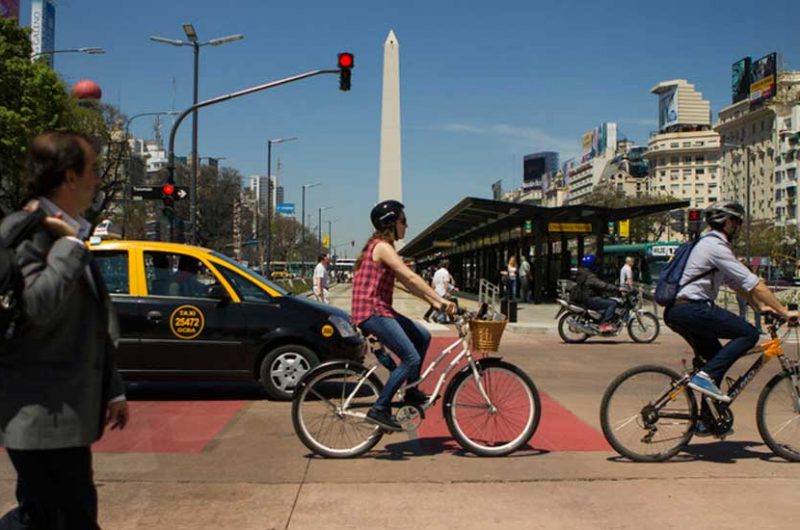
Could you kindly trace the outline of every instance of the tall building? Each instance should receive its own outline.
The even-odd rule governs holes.
[[[648,189],[650,193],[671,196],[677,199],[689,200],[692,207],[705,207],[721,198],[720,135],[711,129],[711,115],[710,104],[694,86],[684,79],[662,81],[650,90],[659,97],[658,115],[659,131],[650,135],[647,152],[643,156],[649,163]]]
[[[619,140],[617,144],[616,154],[606,166],[600,180],[600,185],[604,185],[627,196],[639,196],[647,192],[648,161],[643,157],[648,148],[634,145],[633,141],[625,140]]]
[[[588,195],[600,181],[609,162],[616,156],[617,144],[617,123],[608,122],[586,132],[582,137],[582,156],[579,161],[575,161],[570,168],[566,178],[569,190],[567,202],[571,205],[582,203],[586,195]]]
[[[778,120],[775,178],[775,214],[776,224],[780,226],[798,226],[800,217],[797,205],[797,185],[800,168],[798,161],[800,157],[800,103],[791,107],[791,112],[788,116],[782,117]]]
[[[248,189],[249,189],[253,192],[260,212],[266,213],[268,205],[268,180],[266,176],[257,175],[249,177]],[[277,183],[277,179],[274,175],[271,177],[272,185],[271,189],[272,193],[272,210],[274,215],[275,206],[277,203],[277,192],[278,188]]]
[[[795,158],[788,148],[784,155],[780,154],[781,128],[791,122],[791,126],[796,128],[793,118],[794,109],[800,102],[800,72],[779,72],[773,75],[773,87],[764,91],[761,83],[751,81],[750,97],[736,102],[720,111],[718,121],[714,127],[722,141],[722,194],[723,199],[740,201],[749,211],[751,219],[769,221],[790,216],[794,202],[789,196],[797,186],[786,180]],[[753,63],[753,72],[760,71],[759,65],[766,57]],[[783,139],[787,148],[789,139],[784,135]],[[777,171],[781,171],[779,184]]]

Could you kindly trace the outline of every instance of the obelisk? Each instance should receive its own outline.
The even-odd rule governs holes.
[[[379,201],[391,199],[402,201],[401,127],[400,112],[399,61],[399,44],[393,30],[390,30],[384,45],[384,58],[381,131],[379,180]]]

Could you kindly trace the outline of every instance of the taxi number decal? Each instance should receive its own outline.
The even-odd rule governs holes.
[[[183,305],[175,309],[170,317],[170,328],[175,336],[182,339],[193,339],[200,335],[204,327],[205,322],[203,314],[198,307],[190,305]]]

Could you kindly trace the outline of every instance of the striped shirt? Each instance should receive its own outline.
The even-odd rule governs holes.
[[[395,313],[392,307],[395,278],[394,271],[382,263],[373,261],[372,256],[376,245],[383,241],[376,238],[370,242],[363,255],[360,267],[355,273],[353,281],[352,311],[352,319],[355,324],[359,325],[374,315],[395,318]]]

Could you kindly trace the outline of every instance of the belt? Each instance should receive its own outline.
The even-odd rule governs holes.
[[[696,300],[683,298],[679,298],[674,301],[674,305],[686,304],[695,303],[709,304],[712,302],[708,300]]]

